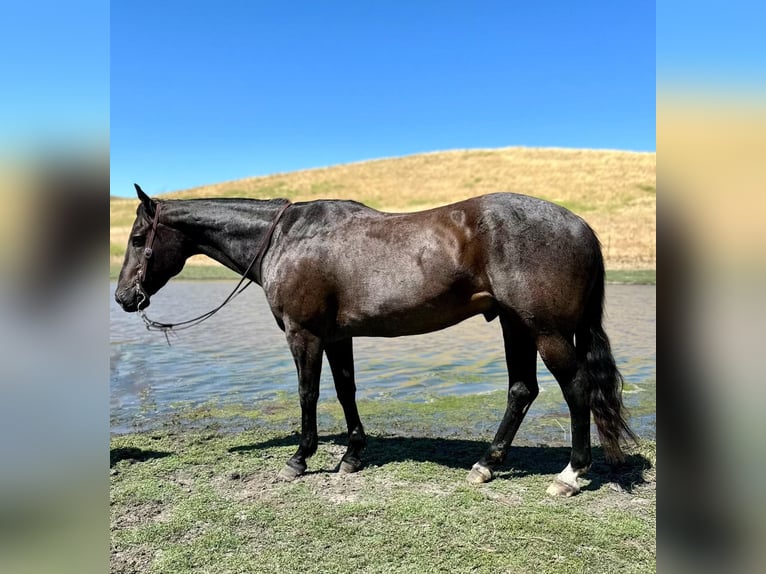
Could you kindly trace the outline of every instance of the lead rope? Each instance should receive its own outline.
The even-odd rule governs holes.
[[[242,293],[254,281],[246,279],[248,274],[258,261],[257,274],[260,278],[262,259],[269,246],[275,229],[283,214],[293,204],[288,200],[275,217],[262,241],[256,254],[242,275],[239,281],[230,294],[226,297],[222,303],[213,309],[194,318],[176,323],[166,323],[153,320],[148,317],[143,309],[139,309],[146,297],[142,288],[138,289],[141,299],[138,304],[140,317],[149,331],[161,331],[165,336],[167,342],[170,347],[169,334],[196,326],[213,316],[232,300]],[[140,280],[137,275],[137,282],[140,288]]]

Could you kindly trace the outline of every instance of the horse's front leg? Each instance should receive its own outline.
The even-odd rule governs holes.
[[[343,409],[348,429],[348,448],[341,461],[338,471],[343,474],[355,472],[362,467],[361,453],[366,444],[366,438],[357,408],[355,397],[356,388],[354,378],[352,339],[348,338],[327,345],[325,351],[332,371],[337,397]]]
[[[286,329],[287,341],[294,358],[297,369],[299,383],[299,394],[301,410],[301,437],[298,449],[279,473],[279,477],[284,480],[291,481],[304,473],[307,467],[306,459],[316,452],[318,440],[316,412],[319,393],[319,386],[322,362],[323,345],[321,339],[302,329]]]

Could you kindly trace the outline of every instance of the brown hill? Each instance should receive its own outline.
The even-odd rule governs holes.
[[[355,199],[375,208],[390,211],[409,211],[423,209],[495,191],[516,191],[554,201],[579,214],[591,224],[601,239],[608,269],[653,269],[656,265],[656,153],[592,150],[521,148],[501,148],[437,152],[362,162],[213,184],[162,195],[167,198],[217,197],[230,196],[260,198],[285,197],[295,201],[325,198]],[[120,263],[135,211],[136,199],[111,199],[111,263]]]

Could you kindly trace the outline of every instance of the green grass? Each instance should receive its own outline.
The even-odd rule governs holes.
[[[117,257],[121,258],[124,257],[126,250],[126,246],[110,242],[110,257]],[[119,268],[116,270],[119,271]]]
[[[607,283],[630,284],[639,284],[656,285],[656,269],[646,269],[642,270],[607,270],[606,279]]]
[[[235,279],[239,276],[232,271],[220,265],[187,265],[177,277],[178,279],[193,280],[208,280]],[[606,279],[608,283],[635,284],[645,284],[656,285],[656,270],[652,269],[650,270],[608,270]],[[113,280],[117,279],[120,269],[120,264],[111,264],[109,278]]]
[[[626,465],[615,472],[605,465],[599,448],[581,494],[571,499],[551,499],[544,490],[569,457],[567,447],[517,446],[494,481],[477,487],[464,482],[468,470],[488,444],[474,435],[414,437],[402,432],[370,436],[364,456],[366,466],[356,475],[339,476],[334,470],[344,450],[345,439],[340,433],[320,434],[319,452],[311,459],[308,473],[291,484],[275,481],[276,473],[298,444],[295,433],[273,430],[274,419],[241,432],[223,432],[215,426],[193,430],[183,421],[178,427],[113,437],[111,441],[111,573],[135,571],[172,573],[193,572],[484,572],[544,573],[551,572],[655,572],[655,444],[648,441],[633,449]]]
[[[238,279],[240,276],[227,268],[219,265],[187,265],[175,278],[186,280],[209,280],[232,279]],[[120,264],[110,264],[110,269],[109,278],[115,281],[118,277],[121,266]]]
[[[361,473],[343,477],[334,472],[345,446],[343,413],[335,400],[319,402],[320,445],[305,476],[290,484],[275,481],[276,472],[296,449],[299,412],[296,398],[287,392],[249,408],[238,404],[177,405],[174,413],[162,418],[159,426],[110,439],[112,567],[114,573],[133,571],[175,573],[195,571],[236,572],[345,572],[351,567],[360,572],[562,572],[655,572],[655,443],[649,440],[630,450],[626,466],[614,470],[605,465],[600,447],[594,448],[594,464],[579,496],[568,500],[551,499],[544,493],[549,481],[568,461],[569,447],[563,443],[544,445],[518,440],[495,482],[476,487],[465,483],[466,472],[489,444],[494,428],[476,421],[497,421],[503,412],[504,392],[477,395],[427,397],[421,402],[361,399],[358,407],[370,435]],[[522,438],[531,434],[526,426]]]

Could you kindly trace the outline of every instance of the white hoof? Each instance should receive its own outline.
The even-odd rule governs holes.
[[[578,477],[587,471],[587,468],[578,470],[574,470],[569,463],[566,468],[555,478],[553,482],[546,491],[550,496],[565,497],[570,497],[580,493],[580,488],[578,484]]]
[[[474,484],[480,484],[488,482],[492,480],[493,476],[492,470],[478,463],[473,465],[473,466],[470,472],[467,477],[467,482]]]
[[[580,487],[576,485],[572,485],[563,481],[558,478],[555,478],[552,484],[547,488],[546,493],[551,496],[558,497],[570,497],[580,493]]]

